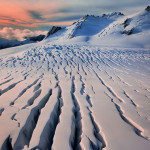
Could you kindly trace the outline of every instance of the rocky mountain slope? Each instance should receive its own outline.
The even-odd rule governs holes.
[[[135,47],[137,44],[137,47],[150,47],[149,39],[150,35],[150,14],[149,7],[146,8],[146,9],[138,13],[131,15],[126,16],[121,13],[117,13],[117,12],[110,14],[107,15],[105,14],[101,16],[97,16],[87,15],[72,24],[72,25],[60,30],[56,33],[49,37],[49,40],[54,42],[55,41],[60,41],[65,42],[63,41],[87,42],[100,45],[107,46],[107,45],[112,46]]]

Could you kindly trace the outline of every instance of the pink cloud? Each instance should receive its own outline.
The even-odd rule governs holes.
[[[0,37],[5,39],[12,40],[17,40],[21,41],[24,40],[25,35],[26,36],[36,36],[42,34],[46,35],[47,33],[47,31],[32,31],[28,29],[21,30],[19,29],[14,29],[10,27],[4,27],[4,28],[0,30]]]
[[[45,26],[50,25],[48,26],[53,26],[57,25],[58,26],[63,26],[70,25],[74,22],[72,21],[58,22],[49,22],[45,23],[41,22],[34,23],[28,24],[30,23],[24,23],[20,22],[20,23],[16,21],[14,22],[8,20],[4,20],[0,19],[0,25],[3,26],[9,26],[13,25],[23,27],[34,27]]]
[[[63,22],[55,22],[41,23],[34,23],[32,24],[34,27],[48,25],[53,26],[58,25],[56,26],[61,26],[70,25],[74,22],[70,21],[67,21]]]
[[[55,13],[53,12],[59,9],[64,5],[61,0],[57,1],[57,2],[53,0],[50,1],[48,0],[8,0],[10,1],[5,0],[1,0],[0,5],[0,25],[7,26],[16,25],[14,26],[31,27],[35,27],[43,25],[68,25],[72,23],[68,22],[59,22],[61,23],[55,22],[49,23],[49,21],[51,18],[64,16],[64,14],[62,13]],[[39,14],[39,19],[38,17]],[[37,14],[37,18],[36,16]],[[41,16],[41,20],[40,18]]]

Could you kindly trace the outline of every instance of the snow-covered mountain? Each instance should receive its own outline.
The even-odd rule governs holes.
[[[150,14],[149,7],[146,8],[146,9],[138,13],[131,15],[126,16],[119,12],[119,13],[116,12],[111,14],[99,16],[87,15],[72,24],[72,25],[60,30],[56,33],[49,37],[50,42],[51,41],[70,41],[87,42],[107,46],[108,44],[112,46],[135,47],[135,46],[140,47],[150,47],[149,36],[150,38]]]
[[[2,38],[0,38],[0,49],[3,49],[13,47],[19,46],[27,44],[29,44],[42,41],[45,37],[45,35],[37,35],[39,36],[28,37],[24,37],[24,40],[22,41],[14,40],[10,40]]]
[[[131,45],[130,41],[125,41],[125,37],[130,39],[137,37],[142,37],[147,35],[149,30],[149,7],[145,11],[129,16],[125,16],[120,13],[115,13],[108,15],[103,15],[102,17],[86,16],[82,18],[70,26],[59,30],[56,26],[43,41],[2,50],[0,52],[0,149],[3,150],[150,150],[150,53],[150,48],[141,48],[141,45]],[[119,45],[112,47],[112,41],[118,43],[125,43],[128,45]],[[108,44],[106,47],[102,45],[102,40]],[[136,47],[134,48],[125,48],[128,46]],[[140,42],[144,45],[143,41]]]
[[[55,40],[66,39],[64,40],[71,39],[76,37],[85,36],[92,36],[97,34],[105,28],[111,23],[115,21],[118,18],[124,16],[122,13],[113,13],[109,15],[103,15],[102,17],[91,15],[87,15],[72,24],[72,25],[62,29],[56,33],[52,36],[49,37],[53,39],[51,40]]]
[[[0,49],[5,49],[6,48],[18,46],[32,43],[34,42],[30,40],[19,41],[17,40],[10,40],[2,38],[0,38]]]
[[[23,45],[28,43],[40,41],[44,39],[44,42],[68,42],[66,41],[73,42],[81,42],[106,46],[109,45],[109,46],[126,47],[150,47],[150,14],[149,5],[146,9],[138,13],[131,15],[126,16],[120,12],[115,12],[111,14],[104,14],[101,16],[87,15],[78,20],[71,25],[65,28],[57,27],[52,27],[45,37],[43,34],[36,37],[26,37],[24,38],[28,40],[22,41],[10,41],[5,39],[1,39],[0,46],[0,48],[5,48],[14,46]]]

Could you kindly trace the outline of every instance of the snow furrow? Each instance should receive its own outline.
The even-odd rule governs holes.
[[[52,93],[52,89],[50,89],[48,93],[42,98],[38,106],[37,106],[33,108],[32,109],[30,112],[30,113],[26,121],[26,122],[22,128],[20,132],[14,145],[14,149],[22,149],[25,145],[29,145],[30,140],[33,132],[36,126],[38,119],[40,115],[40,110],[44,107]],[[30,129],[29,127],[30,125]]]
[[[129,99],[134,107],[138,107],[137,106],[129,96],[128,94],[127,96],[127,93],[125,91],[123,92],[125,96]]]
[[[14,145],[14,149],[24,149],[22,148],[26,145],[29,145],[30,139],[32,135],[32,133],[34,129],[36,126],[38,119],[38,118],[40,114],[40,110],[36,107],[33,109],[32,109],[27,119],[25,124],[21,129],[21,131],[20,131],[16,141]]]
[[[82,129],[82,125],[81,121],[82,117],[80,111],[80,107],[74,94],[76,89],[75,90],[75,86],[74,82],[75,78],[73,75],[72,79],[71,94],[74,105],[73,111],[74,115],[74,122],[73,120],[74,125],[74,129],[73,129],[71,137],[73,138],[71,141],[71,145],[73,150],[78,150],[82,149],[80,144],[81,140]]]
[[[86,99],[90,106],[92,107],[93,105],[90,97],[87,93],[86,95]]]
[[[57,125],[59,122],[59,117],[61,114],[61,108],[63,104],[61,96],[61,89],[59,85],[53,90],[51,97],[50,98],[50,99],[42,110],[38,121],[35,129],[32,135],[32,137],[29,146],[30,149],[46,149],[50,150],[53,143],[53,137],[55,136],[55,132]]]
[[[109,97],[107,93],[105,93],[111,100],[112,104],[113,102],[115,106],[117,111],[118,111],[119,114],[123,121],[125,122],[132,127],[134,132],[139,136],[149,141],[148,138],[144,137],[142,134],[143,131],[142,131],[136,127],[136,126],[131,123],[129,119],[127,119],[127,118],[124,114],[120,106],[116,103],[115,103],[113,99]]]
[[[22,109],[26,109],[27,107],[32,105],[37,97],[39,97],[41,93],[41,89],[37,91],[36,91],[32,97],[27,101],[27,106],[26,104],[23,108],[22,106]]]
[[[10,105],[14,105],[15,101],[19,100],[17,99],[19,98],[29,89],[37,83],[39,79],[36,79],[33,83],[29,85],[21,91],[17,97],[17,98],[14,99],[10,104]]]
[[[112,92],[112,89],[104,83],[104,82],[100,77],[95,71],[94,69],[93,71],[103,86],[107,87],[106,88],[111,94],[113,96],[116,98],[117,98],[118,101],[122,103],[123,101],[124,103],[124,100],[119,98],[118,97],[114,92],[113,90]]]
[[[86,99],[89,105],[92,107],[92,103],[90,99],[90,96],[89,95],[85,93],[85,83],[83,82],[82,75],[80,75],[79,71],[78,73],[80,77],[80,80],[82,84],[82,86],[80,90],[81,95],[85,94],[86,95]]]
[[[82,80],[82,76],[80,74],[80,81],[82,82],[82,86],[80,92],[82,96],[84,92],[85,93],[84,89],[85,91],[85,85],[83,81]]]
[[[22,82],[23,81],[25,80],[21,80],[17,82],[10,85],[6,88],[0,91],[0,96],[12,89],[18,84]]]
[[[2,150],[13,150],[11,142],[12,139],[10,138],[10,134],[7,139],[5,141],[2,146]]]
[[[101,150],[106,147],[106,144],[101,134],[100,135],[100,130],[92,114],[92,113],[88,107],[87,109],[89,110],[89,114],[91,121],[93,125],[93,129],[94,135],[96,138],[98,142],[97,141],[97,145],[96,145],[90,140],[92,148],[94,149],[92,150],[100,149]]]
[[[0,86],[11,81],[12,80],[14,79],[12,78],[10,79],[9,79],[1,83],[0,82]]]
[[[1,116],[4,110],[4,108],[0,108],[0,116]]]
[[[63,74],[59,75],[59,84],[61,88],[62,92],[63,105],[60,117],[59,116],[60,122],[57,127],[55,133],[53,140],[53,141],[52,149],[60,149],[64,150],[68,149],[72,149],[71,145],[71,141],[73,141],[73,137],[70,135],[74,135],[71,133],[74,132],[74,124],[73,122],[74,116],[72,111],[73,105],[74,107],[70,91],[71,83],[70,77],[68,73],[67,77],[65,74],[61,75]],[[63,68],[61,68],[61,71],[63,71]],[[64,137],[65,135],[65,139]]]
[[[100,130],[90,109],[89,106],[92,108],[92,101],[90,95],[89,97],[89,93],[91,94],[92,91],[87,90],[88,86],[86,82],[86,77],[84,82],[82,79],[82,75],[78,74],[80,75],[76,76],[76,84],[77,88],[75,92],[76,96],[77,94],[77,99],[81,100],[80,101],[80,105],[82,116],[82,122],[83,126],[82,136],[82,142],[85,149],[102,149],[107,146],[106,145],[102,136],[100,133]],[[83,83],[84,85],[84,92],[83,94],[80,92],[83,87]],[[86,138],[88,139],[88,142],[87,143]],[[88,143],[89,142],[89,146],[88,148]],[[78,80],[80,81],[77,81]]]

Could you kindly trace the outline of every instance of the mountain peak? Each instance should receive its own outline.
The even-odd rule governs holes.
[[[96,18],[100,16],[90,15],[88,14],[84,16],[80,19],[78,20],[80,21],[84,21],[88,19],[89,18]]]
[[[103,14],[102,17],[107,17],[110,16],[108,17],[113,16],[124,16],[124,14],[120,12],[114,12],[110,14]]]
[[[86,15],[81,18],[86,19],[90,16],[88,14]]]

